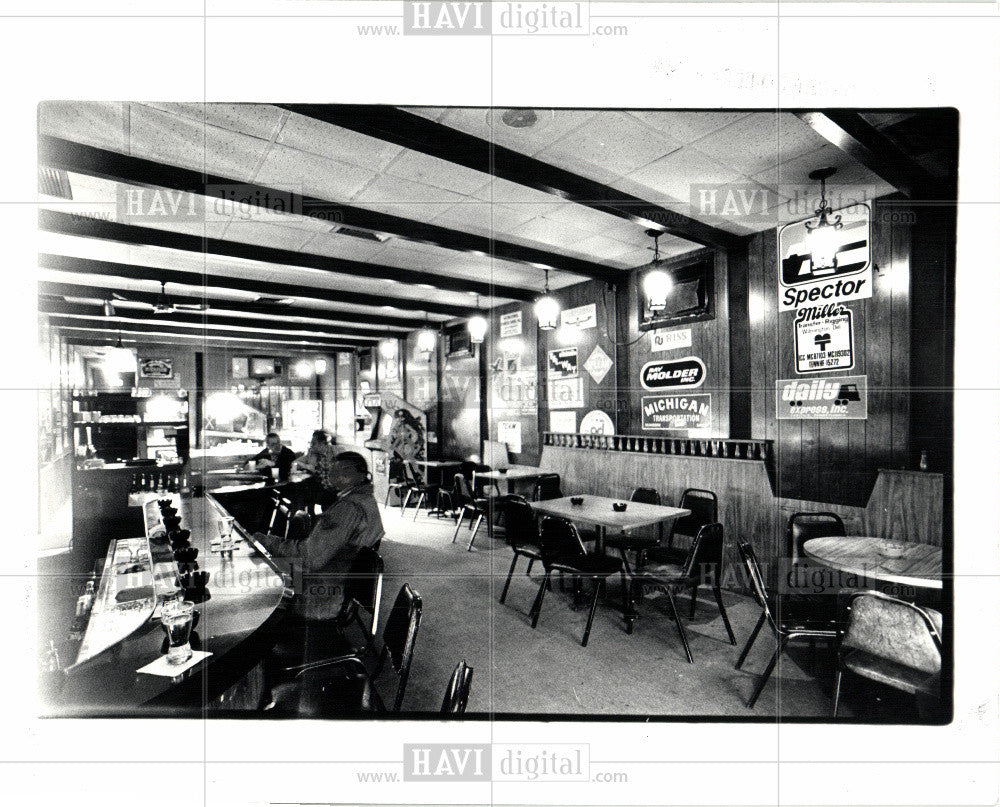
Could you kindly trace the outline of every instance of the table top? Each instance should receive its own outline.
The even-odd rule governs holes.
[[[560,516],[576,522],[626,531],[640,527],[655,524],[691,514],[689,509],[627,501],[627,509],[622,512],[615,512],[612,507],[613,503],[626,500],[588,495],[584,495],[582,505],[573,505],[570,497],[534,502],[530,503],[531,508],[537,512],[550,515]]]
[[[495,481],[512,480],[520,480],[538,477],[547,472],[537,467],[516,465],[510,465],[505,471],[495,470],[479,472],[479,471],[474,472],[474,476],[478,479],[486,479]]]
[[[883,557],[879,552],[881,539],[869,536],[829,536],[814,538],[805,542],[803,550],[807,557],[828,567],[882,581],[935,589],[942,589],[942,553],[940,548],[926,544],[911,542],[905,543],[902,557],[896,558]]]
[[[408,460],[413,464],[419,465],[430,468],[456,467],[462,464],[463,460],[425,460]]]

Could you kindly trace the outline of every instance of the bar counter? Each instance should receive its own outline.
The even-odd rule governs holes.
[[[187,716],[197,710],[253,710],[259,707],[263,688],[262,661],[276,640],[284,613],[292,597],[290,583],[261,546],[254,541],[239,516],[232,535],[239,538],[229,559],[218,552],[218,519],[230,514],[211,493],[199,498],[170,494],[181,520],[180,528],[191,530],[190,545],[198,548],[197,568],[211,573],[205,593],[188,595],[199,615],[192,634],[191,648],[212,654],[174,678],[136,672],[165,653],[165,638],[152,595],[162,591],[163,573],[176,574],[176,565],[153,562],[145,571],[125,572],[120,559],[132,554],[133,542],[142,541],[156,554],[156,544],[135,538],[112,541],[99,590],[110,598],[108,611],[95,606],[81,648],[85,649],[76,663],[66,667],[58,694],[43,693],[45,716],[151,716],[161,712],[165,716]],[[116,603],[114,594],[128,591],[139,593],[132,602]],[[266,488],[252,487],[262,508],[271,498]],[[115,641],[115,626],[120,626],[121,638]],[[102,630],[105,635],[95,637],[93,632]]]

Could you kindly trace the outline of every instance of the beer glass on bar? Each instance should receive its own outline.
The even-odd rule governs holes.
[[[194,620],[194,604],[184,601],[173,601],[164,604],[161,621],[167,636],[168,644],[167,660],[168,664],[179,665],[189,660],[193,654],[189,642]]]
[[[223,553],[232,551],[232,535],[235,518],[223,515],[218,522],[218,528],[221,541],[221,550]]]

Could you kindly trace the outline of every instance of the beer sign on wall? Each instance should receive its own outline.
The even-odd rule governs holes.
[[[859,375],[807,379],[780,379],[776,381],[776,414],[778,419],[831,419],[867,420],[867,376]]]
[[[796,313],[794,327],[795,331],[796,373],[805,374],[836,370],[851,370],[854,366],[853,339],[853,313],[842,304],[801,308]]]
[[[815,219],[787,224],[778,229],[778,251],[779,311],[795,310],[801,307],[840,303],[872,297],[871,226],[871,211],[867,204],[856,204],[835,212],[834,217],[839,215],[843,226],[838,229],[824,227],[822,234],[824,255],[812,253],[817,248],[817,236],[806,228],[806,223],[813,223]]]

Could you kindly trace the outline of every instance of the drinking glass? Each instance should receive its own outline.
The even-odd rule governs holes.
[[[222,550],[231,549],[233,544],[233,523],[237,520],[230,516],[223,516],[219,521],[219,536],[222,540]]]
[[[168,643],[167,662],[174,665],[179,665],[190,659],[193,654],[189,642],[194,620],[194,604],[184,601],[174,601],[164,604],[161,621],[167,636]]]

